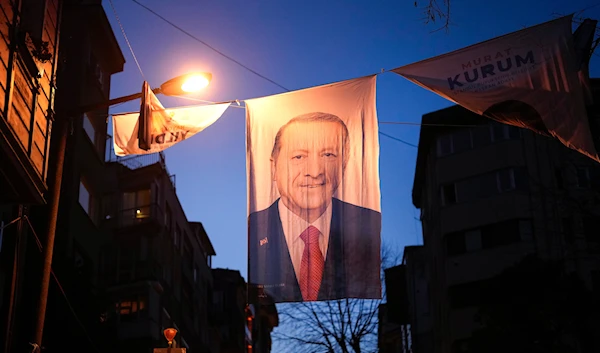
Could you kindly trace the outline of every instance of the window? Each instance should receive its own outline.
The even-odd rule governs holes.
[[[96,78],[100,88],[104,93],[104,87],[105,83],[104,82],[105,78],[104,73],[100,64],[100,63],[95,56],[96,55],[91,54],[90,57],[90,70],[92,75]]]
[[[91,213],[91,197],[88,189],[84,183],[82,179],[80,182],[79,193],[79,202],[82,207],[87,214],[90,215]]]
[[[513,126],[494,122],[490,126],[491,131],[492,141],[497,142],[507,140],[516,139],[520,139],[520,128]]]
[[[174,239],[174,243],[175,249],[178,249],[179,247],[179,239],[181,232],[180,228],[178,224],[175,225]]]
[[[122,193],[122,205],[123,221],[131,224],[140,222],[151,216],[151,210],[150,199],[151,201],[150,189],[144,189],[133,191]]]
[[[456,255],[466,253],[466,246],[463,232],[458,232],[454,233],[450,233],[445,236],[446,247],[446,251],[448,255]]]
[[[437,142],[438,142],[438,156],[444,156],[453,153],[452,144],[452,136],[450,135],[446,135],[440,137]]]
[[[453,152],[456,153],[462,152],[468,150],[472,148],[472,142],[471,129],[462,129],[453,133],[452,138]]]
[[[471,128],[460,128],[439,137],[437,141],[437,153],[438,157],[444,156],[465,151],[474,148],[486,146],[493,142],[520,139],[521,135],[521,129],[517,127],[495,122]]]
[[[96,132],[90,117],[86,112],[83,117],[83,128],[92,143],[92,144],[96,145]]]
[[[461,129],[440,137],[437,142],[437,148],[438,156],[443,156],[451,154],[465,151],[471,149],[473,145],[472,142],[471,129],[465,129]]]
[[[503,192],[513,190],[515,189],[515,185],[514,174],[512,169],[505,169],[507,170],[502,170],[500,171],[496,174],[497,178],[497,182],[498,190],[499,192]]]
[[[167,229],[167,230],[170,234],[172,223],[172,215],[171,210],[168,204],[166,204],[165,221],[165,225]]]
[[[183,255],[184,265],[187,266],[190,271],[193,269],[193,263],[192,246],[189,240],[190,239],[184,238],[182,242],[183,250]]]
[[[135,321],[140,313],[145,312],[146,306],[146,300],[143,296],[139,298],[130,298],[116,303],[116,310],[122,322],[128,322]]]
[[[515,219],[496,223],[488,225],[475,229],[450,233],[445,236],[446,253],[451,256],[458,255],[511,244],[517,243],[521,241],[530,241],[533,237],[533,232],[531,220],[519,220]]]
[[[527,190],[529,187],[526,169],[519,167],[517,168],[511,168],[488,173],[465,179],[450,184],[442,185],[441,189],[443,205],[449,205],[460,202],[467,202],[485,198],[502,193],[514,190]]]
[[[441,189],[442,189],[442,200],[444,205],[446,205],[455,204],[457,201],[456,188],[454,183],[451,184],[443,185]]]

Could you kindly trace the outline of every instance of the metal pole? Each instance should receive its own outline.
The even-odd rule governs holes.
[[[52,261],[56,229],[59,206],[61,188],[65,153],[69,125],[67,120],[60,116],[56,121],[58,133],[58,141],[54,174],[54,180],[50,192],[49,215],[47,231],[43,253],[43,262],[41,286],[40,293],[38,301],[34,342],[32,342],[42,348],[42,341],[46,311],[50,278],[52,267]]]

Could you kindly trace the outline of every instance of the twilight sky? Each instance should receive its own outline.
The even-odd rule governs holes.
[[[600,5],[593,1],[523,0],[488,1],[452,0],[452,25],[449,31],[436,31],[440,24],[426,24],[422,21],[424,0],[402,0],[389,1],[295,0],[230,0],[210,1],[188,0],[138,0],[143,4],[213,47],[290,90],[306,88],[380,72],[438,55],[587,8],[580,16],[600,19]],[[189,221],[202,221],[216,250],[213,267],[236,269],[246,278],[247,250],[245,136],[245,110],[231,106],[217,122],[204,131],[166,151],[168,169],[176,178],[177,194]],[[209,71],[214,75],[210,86],[192,98],[214,101],[252,98],[285,92],[282,88],[256,75],[182,33],[131,0],[112,0],[115,8],[146,79],[153,88],[170,78],[191,71]],[[380,169],[383,243],[395,247],[399,253],[404,246],[422,243],[419,213],[412,204],[411,195],[417,149],[380,134]],[[392,73],[384,73],[377,77],[377,107],[380,132],[414,144],[418,144],[419,126],[388,124],[384,122],[419,122],[423,114],[449,106],[450,102]],[[103,5],[127,61],[123,72],[113,76],[111,97],[118,97],[140,91],[143,79],[130,52],[109,1],[103,0]],[[191,100],[158,96],[165,107],[171,107],[198,104]],[[111,114],[139,110],[139,100],[111,108]],[[600,75],[598,53],[591,58],[591,77]]]

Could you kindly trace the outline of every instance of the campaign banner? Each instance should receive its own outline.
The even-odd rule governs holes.
[[[380,255],[381,212],[380,205],[378,125],[375,104],[375,75],[261,98],[246,100],[246,124],[248,215],[248,277],[249,303],[297,302],[349,298],[381,298]]]
[[[209,105],[189,106],[165,109],[145,82],[140,112],[119,114],[113,114],[113,131],[114,151],[117,156],[122,156],[138,154],[148,154],[162,151],[192,136],[205,129],[219,119],[231,103],[225,103]]]
[[[530,129],[540,134],[552,136],[568,147],[598,161],[598,155],[590,132],[583,90],[579,75],[581,66],[575,51],[571,29],[572,16],[567,16],[499,37],[439,56],[397,68],[392,71],[421,86],[476,113],[506,124]]]

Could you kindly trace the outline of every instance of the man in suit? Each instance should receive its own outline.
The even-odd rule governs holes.
[[[380,240],[381,216],[379,212],[347,203],[333,197],[343,179],[344,172],[348,161],[350,145],[348,129],[340,118],[331,114],[316,112],[295,117],[281,127],[276,136],[271,155],[271,179],[276,182],[280,197],[269,208],[250,214],[249,221],[249,302],[283,302],[325,300],[345,298],[381,298],[380,267]]]

